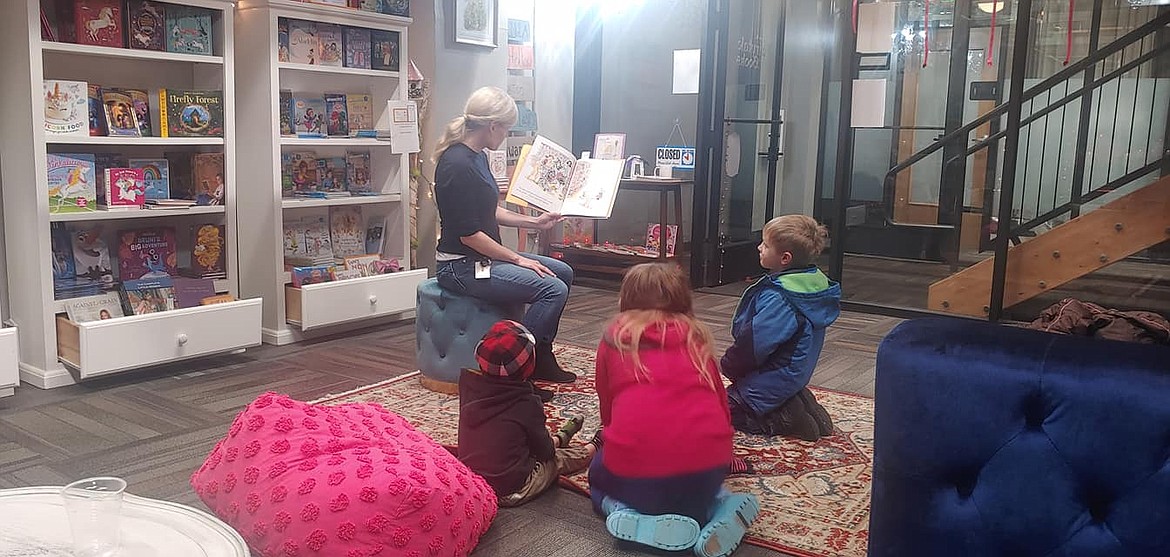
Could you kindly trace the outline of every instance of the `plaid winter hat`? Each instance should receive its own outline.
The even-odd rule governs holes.
[[[476,359],[482,372],[488,375],[525,380],[532,376],[535,370],[535,337],[522,324],[511,320],[502,320],[495,323],[476,346]]]

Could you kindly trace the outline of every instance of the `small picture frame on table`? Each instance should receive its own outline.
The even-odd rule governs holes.
[[[454,42],[459,43],[492,48],[497,47],[497,32],[498,0],[453,0],[455,9],[454,26]]]
[[[591,155],[593,159],[612,160],[619,160],[624,159],[624,147],[626,138],[626,134],[622,133],[600,133],[595,135],[595,141],[593,150]]]

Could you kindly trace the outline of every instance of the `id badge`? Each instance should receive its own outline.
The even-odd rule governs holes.
[[[477,279],[486,279],[490,278],[491,260],[486,261],[475,261],[474,266],[474,277]]]

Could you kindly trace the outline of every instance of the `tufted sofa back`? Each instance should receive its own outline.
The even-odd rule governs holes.
[[[869,553],[871,557],[1057,557],[1170,556],[1170,349],[1046,333],[960,319],[924,319],[902,323],[880,345],[877,360],[875,411],[875,450]]]

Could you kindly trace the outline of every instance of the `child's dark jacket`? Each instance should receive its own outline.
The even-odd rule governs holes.
[[[831,280],[814,266],[765,275],[745,291],[735,312],[732,327],[733,343],[720,361],[722,373],[734,382],[727,390],[729,397],[741,407],[761,416],[777,408],[808,384],[823,346],[826,328],[839,316],[841,291],[839,284]]]
[[[515,379],[487,376],[471,370],[463,370],[459,383],[459,404],[458,457],[467,466],[485,479],[498,495],[514,493],[522,487],[534,468],[536,461],[547,462],[554,458],[554,447],[545,423],[546,419],[541,401],[529,382]]]

